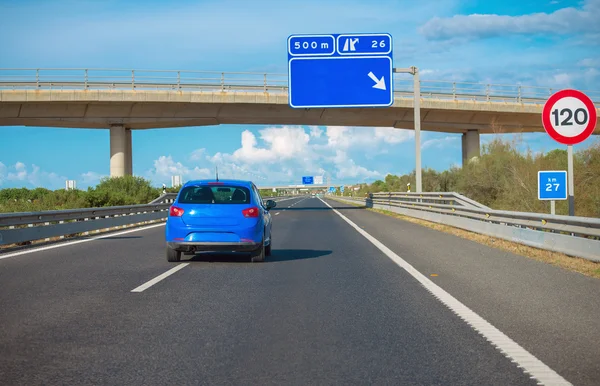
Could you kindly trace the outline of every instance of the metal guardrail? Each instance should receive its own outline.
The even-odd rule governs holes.
[[[166,218],[170,204],[166,203],[78,209],[36,212],[16,213],[0,213],[0,245],[20,244],[40,240],[48,241],[52,238],[72,235],[129,225],[146,223]]]
[[[388,192],[384,193],[374,193],[365,198],[333,197],[344,201],[363,204],[367,207],[395,212],[404,215],[451,226],[477,233],[499,238],[546,250],[558,252],[572,256],[584,258],[593,261],[600,262],[600,219],[594,218],[493,210],[471,200],[465,201],[465,197],[455,193],[421,193]]]
[[[41,240],[46,241],[58,237],[63,238],[82,234],[86,235],[94,231],[107,230],[120,227],[145,224],[167,219],[169,208],[177,196],[177,193],[168,193],[162,195],[148,204],[120,206],[34,212],[6,213],[0,213],[0,246],[7,245],[28,243]],[[265,200],[272,197],[264,197]]]
[[[173,203],[176,198],[178,193],[165,193],[160,196],[154,200],[150,202],[150,204],[165,203]]]
[[[237,91],[245,91],[279,93],[287,93],[288,85],[288,74],[278,73],[194,71],[168,70],[95,69],[78,68],[74,69],[0,69],[0,89],[16,90],[39,89],[60,90],[114,90],[118,89],[141,90],[212,91],[226,92]],[[542,104],[558,89],[549,87],[499,84],[491,84],[472,82],[458,82],[421,79],[421,97],[426,98],[458,101],[463,100],[493,102],[508,102],[528,104]],[[394,87],[396,96],[402,98],[413,98],[413,80],[401,74],[395,74]],[[600,91],[583,90],[593,101],[600,109]]]

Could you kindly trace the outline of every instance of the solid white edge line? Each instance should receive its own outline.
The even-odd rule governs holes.
[[[496,348],[519,367],[522,371],[543,384],[562,385],[572,385],[569,382],[545,364],[491,324],[448,293],[379,241],[320,198],[322,202],[380,250],[399,266],[405,270],[418,281],[434,296],[490,342]]]
[[[133,292],[142,292],[157,283],[178,271],[190,264],[191,263],[181,263],[160,275],[141,285],[130,291]]]
[[[4,254],[0,254],[0,260],[21,255],[34,253],[73,245],[97,240],[109,237],[112,237],[145,230],[154,228],[162,226],[165,226],[165,222],[161,222],[163,223],[145,226],[118,232],[111,232],[89,238],[67,242],[60,242],[56,244],[41,247],[37,248],[26,249],[21,251],[10,253]]]

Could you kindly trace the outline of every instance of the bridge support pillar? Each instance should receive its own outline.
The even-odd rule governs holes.
[[[472,158],[480,156],[480,135],[478,130],[468,130],[467,132],[462,134],[462,163],[464,167]]]
[[[126,129],[126,143],[125,164],[125,174],[128,175],[132,175],[132,133],[131,129]]]
[[[132,174],[132,160],[131,131],[122,125],[114,125],[110,127],[110,177],[120,177]]]

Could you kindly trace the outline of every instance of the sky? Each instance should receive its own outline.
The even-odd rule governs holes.
[[[600,0],[569,1],[563,0],[457,0],[407,1],[309,0],[197,1],[185,0],[174,3],[154,1],[60,1],[0,0],[0,23],[6,33],[0,34],[0,68],[81,68],[218,71],[250,71],[287,74],[287,36],[304,33],[390,33],[394,40],[394,67],[418,66],[422,79],[525,85],[600,91]],[[303,175],[326,175],[334,182],[347,184],[373,181],[386,175],[410,173],[414,168],[415,143],[413,130],[387,128],[232,125],[210,126],[133,131],[133,174],[150,179],[155,185],[170,184],[172,175],[182,175],[184,180],[213,177],[217,165],[220,177],[252,179],[259,185],[300,183]],[[0,127],[0,188],[29,187],[64,188],[66,179],[76,180],[78,189],[94,185],[109,174],[109,130],[30,127]],[[422,132],[422,166],[442,170],[462,163],[460,134]],[[564,147],[543,133],[523,134],[525,145],[538,153]],[[492,139],[492,135],[481,135],[482,145]]]

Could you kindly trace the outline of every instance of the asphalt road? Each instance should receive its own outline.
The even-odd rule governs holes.
[[[273,211],[273,255],[264,263],[249,263],[244,255],[212,254],[185,257],[180,265],[166,262],[163,225],[92,241],[0,259],[0,381],[5,385],[68,384],[117,384],[140,385],[188,384],[299,384],[369,384],[536,385],[530,377],[415,279],[316,197],[281,201]],[[598,355],[598,317],[598,282],[430,230],[342,204],[328,202],[419,270],[434,281],[573,384],[599,384],[598,359],[581,360],[588,355]]]

